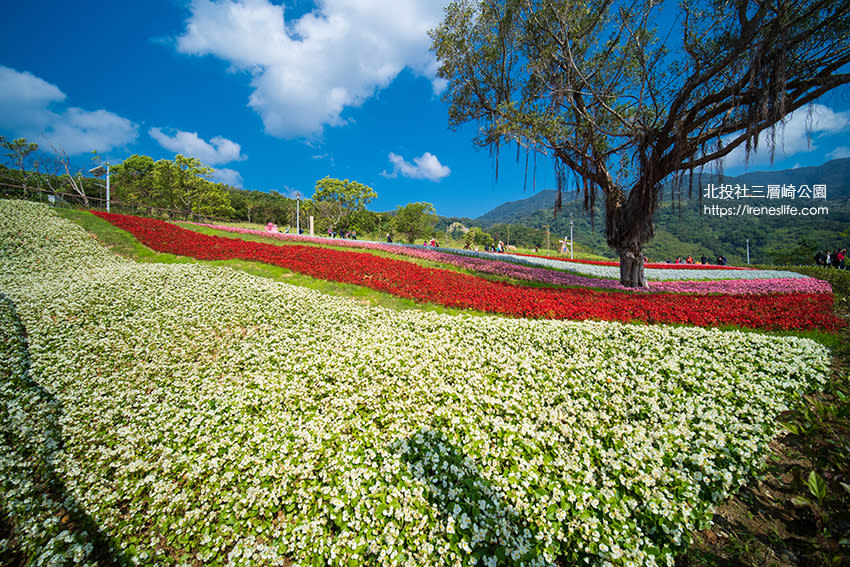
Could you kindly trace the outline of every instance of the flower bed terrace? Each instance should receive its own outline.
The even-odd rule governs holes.
[[[198,265],[137,264],[114,257],[74,225],[56,218],[45,206],[0,201],[0,290],[9,300],[0,303],[0,507],[32,563],[89,565],[118,556],[132,564],[441,566],[446,565],[666,565],[687,545],[689,532],[710,522],[711,508],[760,468],[776,415],[803,392],[824,383],[829,360],[827,350],[811,340],[707,329],[442,315],[376,309],[235,271]]]
[[[538,317],[579,320],[590,319],[678,323],[706,326],[731,325],[772,330],[837,330],[843,322],[832,314],[832,296],[824,293],[803,293],[748,296],[653,295],[595,291],[586,289],[538,289],[492,281],[446,270],[427,268],[400,260],[379,257],[366,253],[295,245],[283,246],[204,235],[158,220],[104,213],[94,214],[129,232],[147,246],[159,251],[183,255],[203,260],[240,258],[273,264],[318,278],[357,284],[419,301],[521,317]]]

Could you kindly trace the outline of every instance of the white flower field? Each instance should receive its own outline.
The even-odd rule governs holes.
[[[195,264],[139,264],[113,256],[77,226],[38,204],[0,200],[0,381],[0,485],[2,512],[18,531],[18,545],[36,556],[36,565],[96,564],[106,557],[137,565],[669,565],[686,546],[688,533],[710,523],[712,507],[759,471],[777,414],[826,380],[830,352],[812,340],[697,328],[446,315],[379,308],[231,270]]]

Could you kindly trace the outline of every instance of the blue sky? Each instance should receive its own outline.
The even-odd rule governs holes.
[[[490,154],[473,146],[474,125],[451,131],[426,31],[439,23],[444,2],[433,0],[291,0],[271,2],[267,0],[126,0],[91,0],[84,2],[30,0],[4,3],[0,49],[0,135],[25,137],[47,148],[46,139],[73,155],[79,168],[89,166],[86,155],[95,149],[114,164],[135,153],[170,159],[177,153],[194,156],[217,169],[216,178],[243,188],[311,196],[316,181],[326,176],[352,179],[372,186],[379,196],[368,208],[383,212],[412,201],[431,201],[441,215],[476,217],[506,201],[528,198],[532,191],[554,187],[551,163],[539,157],[535,182],[524,191],[524,162],[516,163],[514,150],[503,153],[496,182]],[[811,118],[811,136],[806,136],[806,112],[790,117],[773,166],[765,155],[751,159],[748,170],[779,169],[819,164],[838,157],[850,157],[850,102],[845,89],[818,101]],[[729,175],[745,171],[741,155],[731,155],[724,168]]]

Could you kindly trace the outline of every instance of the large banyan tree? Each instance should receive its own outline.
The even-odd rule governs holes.
[[[619,253],[621,284],[632,287],[646,286],[642,259],[644,245],[654,236],[653,214],[660,202],[662,184],[669,180],[677,184],[741,146],[748,154],[757,148],[762,132],[772,156],[778,127],[786,116],[850,81],[850,4],[847,0],[681,0],[675,4],[652,0],[453,0],[446,9],[444,21],[431,33],[441,76],[449,82],[444,97],[450,104],[450,122],[454,127],[472,120],[481,126],[475,143],[497,149],[506,143],[554,157],[558,182],[557,212],[566,173],[572,172],[586,209],[593,213],[598,195],[603,197],[607,243]]]

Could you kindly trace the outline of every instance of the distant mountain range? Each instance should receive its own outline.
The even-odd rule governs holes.
[[[518,223],[520,218],[521,219],[528,215],[544,209],[553,209],[557,191],[553,189],[540,191],[527,198],[516,201],[507,202],[478,217],[473,221],[487,226],[498,223]]]
[[[783,254],[798,248],[800,261],[807,257],[810,249],[850,245],[840,234],[850,227],[850,158],[831,161],[819,166],[777,171],[756,171],[737,176],[718,176],[706,173],[693,179],[693,193],[689,195],[690,178],[684,177],[677,193],[669,182],[663,190],[662,204],[655,216],[656,235],[646,249],[650,258],[663,261],[669,257],[706,254],[711,257],[723,254],[735,262],[745,263],[748,238],[752,263],[780,261]],[[553,212],[556,190],[551,189],[538,192],[525,199],[505,203],[470,222],[486,230],[514,224],[542,230],[546,227],[561,238],[568,234],[572,218],[575,240],[602,254],[614,255],[604,240],[604,216],[601,208],[593,219],[582,207],[583,200],[575,201],[575,191],[563,193],[563,210],[555,217]],[[712,185],[716,188],[721,186],[746,187],[756,196],[721,200],[699,197]],[[767,199],[767,185],[794,186],[795,198]],[[747,212],[744,205],[758,208],[787,206],[783,215],[756,215],[753,211]],[[805,196],[816,185],[825,186],[826,199]],[[801,216],[801,209],[815,206],[826,208],[813,215]],[[720,217],[713,207],[734,209],[739,214]],[[789,207],[797,207],[797,215],[791,215]]]

